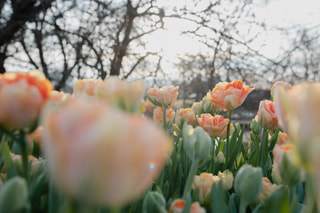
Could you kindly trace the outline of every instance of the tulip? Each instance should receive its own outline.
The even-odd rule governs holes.
[[[194,102],[191,108],[196,115],[201,114],[201,103],[199,102]]]
[[[240,199],[240,213],[244,213],[246,209],[247,205],[248,205],[253,201],[254,201],[262,189],[262,169],[260,168],[256,168],[246,164],[241,167],[238,171],[235,177],[234,186],[235,192],[239,195]]]
[[[98,85],[102,84],[104,82],[100,79],[94,79],[90,78],[92,79],[74,79],[73,82],[73,94],[76,96],[80,95],[95,96],[95,91]]]
[[[217,115],[213,116],[211,114],[207,113],[205,114],[201,114],[201,116],[198,120],[199,125],[212,137],[218,137],[225,138],[227,134],[227,126],[229,122],[229,119],[225,118],[225,120],[221,115]],[[232,124],[230,126],[230,131],[231,135],[234,130],[234,128]]]
[[[43,130],[42,138],[44,150],[48,163],[49,173],[56,185],[64,192],[69,195],[97,205],[103,205],[116,208],[123,205],[140,196],[152,183],[162,169],[171,150],[171,142],[167,135],[150,121],[138,115],[125,113],[112,108],[103,101],[96,99],[88,99],[83,97],[79,97],[58,108],[49,106],[45,110],[42,116],[41,123]]]
[[[190,108],[184,108],[186,109],[181,109],[177,112],[176,116],[175,121],[176,124],[179,129],[182,129],[184,123],[186,123],[190,125],[194,125],[195,121],[196,121],[196,117],[192,109]]]
[[[286,82],[282,81],[276,81],[278,82],[274,83],[272,87],[270,93],[271,91],[271,96],[274,97],[274,93],[276,89],[276,88],[281,87],[288,91],[289,90],[291,89],[292,85]]]
[[[221,82],[217,84],[215,88],[207,93],[207,99],[211,101],[223,110],[226,111],[230,111],[236,108],[242,104],[245,100],[248,95],[248,94],[254,89],[249,86],[244,85],[241,80],[236,80],[238,81],[230,82],[231,83],[225,82]]]
[[[255,118],[256,121],[264,128],[270,130],[274,130],[278,128],[278,120],[277,115],[274,108],[274,102],[273,102],[269,100],[262,100],[264,101],[260,101],[259,108],[258,112]]]
[[[278,134],[277,143],[280,145],[284,144],[288,144],[289,143],[289,139],[288,134],[287,134],[283,132],[279,132]]]
[[[45,103],[49,97],[51,91],[53,87],[49,80],[48,81],[41,72],[37,70],[33,70],[27,73],[5,73],[0,75],[0,125],[9,128],[14,128],[19,129],[31,126],[38,118],[42,108]]]
[[[144,105],[145,109],[149,112],[153,112],[154,106],[149,100],[146,100],[144,103]]]
[[[31,144],[33,144],[33,141],[35,141],[39,144],[41,144],[41,134],[43,130],[43,128],[44,127],[40,126],[38,128],[31,133],[27,135],[28,142]]]
[[[259,193],[258,198],[258,202],[260,203],[264,203],[273,193],[274,192],[281,186],[274,184],[270,183],[272,182],[266,177],[263,177],[262,180],[262,191]]]
[[[209,173],[204,172],[199,175],[196,175],[194,178],[193,182],[192,189],[198,188],[198,192],[199,200],[201,204],[204,204],[209,202],[212,185],[215,184],[218,186],[218,185],[221,180],[221,178],[210,173]]]
[[[153,115],[153,119],[156,124],[160,126],[163,125],[163,109],[160,107],[156,107],[154,110]],[[166,111],[166,120],[167,124],[171,122],[173,122],[175,116],[175,112],[172,108],[168,108]]]
[[[219,171],[218,173],[218,177],[220,177],[222,181],[222,185],[225,190],[230,190],[232,188],[234,179],[233,174],[233,173],[227,170],[226,170],[222,172]]]
[[[221,112],[221,108],[220,108],[215,104],[211,101],[210,102],[206,96],[205,96],[200,103],[201,113],[206,113],[217,114]]]
[[[145,92],[145,84],[142,80],[138,80],[133,82],[129,82],[121,80],[117,77],[109,77],[101,84],[97,86],[95,93],[97,97],[101,98],[107,102],[111,103],[113,105],[118,108],[128,112],[140,112],[142,102]]]
[[[148,97],[148,98],[153,104],[157,106],[169,108],[167,107],[173,107],[177,98],[178,94],[178,88],[180,87],[166,86],[159,89],[158,88],[154,86],[155,87],[151,88],[147,91]]]
[[[184,204],[185,206],[185,201],[181,199],[175,199],[171,205],[169,213],[181,213],[183,212]],[[198,202],[193,202],[190,209],[190,213],[206,213],[206,210],[202,207],[200,206]]]
[[[64,104],[73,98],[75,98],[68,93],[64,93],[63,91],[55,91],[55,90],[51,92],[50,95],[49,100],[48,98],[47,104],[51,104],[62,105]]]

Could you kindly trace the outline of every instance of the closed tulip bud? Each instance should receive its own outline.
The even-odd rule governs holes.
[[[158,213],[167,213],[166,208],[166,202],[162,194],[156,191],[151,191],[153,192],[148,192],[143,201],[143,213],[151,213],[149,212]]]
[[[252,120],[250,127],[254,134],[259,135],[261,133],[262,129],[261,125],[256,121],[258,120]]]
[[[256,121],[264,128],[270,130],[274,130],[278,128],[278,120],[274,107],[274,102],[273,102],[269,100],[262,100],[264,101],[260,101],[259,108],[259,109],[255,118]]]
[[[234,179],[233,173],[228,170],[224,170],[226,171],[220,172],[219,170],[218,175],[220,177],[222,181],[222,185],[225,190],[230,190],[232,188]]]
[[[220,108],[215,104],[207,99],[207,97],[204,97],[200,103],[201,113],[208,113],[217,114],[221,112],[221,108]]]
[[[243,202],[247,205],[254,201],[262,189],[262,172],[261,168],[252,167],[251,165],[243,165],[238,171],[235,177],[234,186],[235,192],[239,195],[241,202]]]
[[[24,178],[22,178],[18,176],[16,176],[6,181],[0,189],[0,212],[7,213],[15,213],[24,212],[25,209],[27,205],[28,199],[28,188],[27,183]]]
[[[209,135],[200,127],[195,128],[195,129],[190,125],[185,124],[183,127],[182,136],[183,134],[183,146],[186,153],[189,158],[193,161],[198,161],[201,163],[206,161],[209,157],[210,152],[212,144],[212,141]]]
[[[196,115],[201,114],[201,103],[199,102],[194,102],[191,108]]]
[[[223,164],[225,161],[225,157],[223,153],[223,152],[220,151],[217,155],[217,157],[215,159],[216,163],[221,164]]]
[[[169,213],[181,213],[183,212],[184,204],[185,206],[185,201],[181,199],[177,199],[172,202]],[[206,213],[206,210],[202,207],[200,206],[198,202],[193,202],[190,209],[190,213]]]
[[[37,70],[33,70],[27,73],[10,73],[8,72],[0,75],[0,125],[9,128],[19,129],[31,127],[35,123],[38,118],[43,107],[49,97],[51,91],[53,86],[48,79],[46,79],[42,72]]]
[[[304,171],[292,161],[295,161],[286,153],[284,153],[282,157],[282,160],[279,166],[279,172],[282,180],[284,184],[291,186],[293,186],[297,185],[303,181],[304,179]]]

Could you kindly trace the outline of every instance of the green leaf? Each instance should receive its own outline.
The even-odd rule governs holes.
[[[10,150],[7,144],[7,142],[3,142],[1,146],[2,146],[1,150],[4,158],[4,162],[6,169],[7,179],[9,179],[18,175],[17,169],[15,165],[12,160]]]

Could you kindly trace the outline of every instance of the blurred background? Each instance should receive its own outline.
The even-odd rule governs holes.
[[[170,85],[180,86],[179,92],[180,106],[189,106],[192,102],[201,100],[204,95],[220,81],[231,81],[240,79],[256,89],[248,98],[243,107],[250,118],[255,114],[261,99],[270,97],[269,90],[275,81],[283,80],[293,84],[306,80],[319,81],[320,55],[320,1],[315,0],[171,0],[24,0],[0,0],[0,72],[17,71],[27,71],[31,69],[41,69],[57,90],[71,91],[73,78],[98,78],[103,79],[111,75],[116,75],[123,79],[133,80],[141,78],[147,83],[148,87]]]

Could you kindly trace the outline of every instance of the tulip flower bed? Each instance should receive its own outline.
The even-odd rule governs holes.
[[[305,83],[292,86],[284,82],[276,82],[271,91],[272,100],[262,100],[256,115],[251,124],[250,141],[243,141],[244,127],[231,120],[232,111],[241,105],[253,89],[239,81],[218,83],[200,102],[195,102],[191,108],[179,109],[174,108],[178,93],[178,87],[168,86],[146,90],[143,81],[128,82],[112,77],[103,81],[94,79],[74,80],[73,94],[54,91],[52,85],[39,70],[27,73],[7,73],[0,75],[0,132],[1,136],[0,153],[0,212],[8,213],[21,212],[80,212],[97,213],[112,212],[153,213],[254,212],[319,212],[320,208],[320,133],[320,83]],[[143,113],[146,110],[153,113],[153,120],[146,118]],[[228,113],[227,119],[219,114],[222,110]]]

